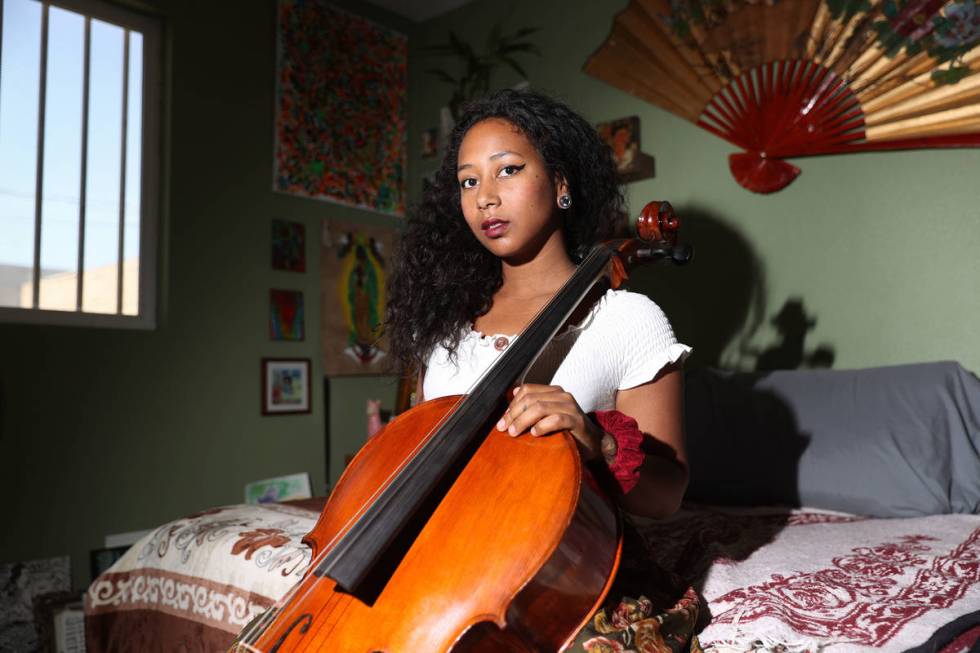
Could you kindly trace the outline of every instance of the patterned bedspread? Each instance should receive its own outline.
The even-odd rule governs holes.
[[[690,505],[669,521],[639,524],[653,557],[694,584],[707,600],[712,619],[700,636],[707,651],[816,651],[831,645],[833,653],[896,652],[925,644],[941,627],[980,610],[980,516],[954,515],[904,519],[875,519],[816,511],[726,511]],[[229,506],[191,515],[155,529],[90,586],[86,598],[88,651],[213,651],[225,649],[244,625],[285,593],[305,572],[310,562],[309,550],[299,541],[315,524],[320,502],[309,505]],[[967,650],[979,631],[973,629],[958,641]]]
[[[899,652],[925,643],[938,629],[960,617],[980,611],[980,516],[948,515],[903,519],[873,519],[837,513],[811,511],[775,512],[771,510],[731,512],[687,509],[669,522],[649,523],[641,529],[654,557],[698,586],[708,603],[712,620],[699,637],[707,650],[817,651],[831,645],[834,653]]]

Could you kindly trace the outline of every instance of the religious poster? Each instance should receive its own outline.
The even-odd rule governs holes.
[[[405,187],[407,103],[407,37],[358,15],[349,14],[321,0],[278,0],[277,67],[274,168],[274,190],[402,216],[405,208]]]
[[[382,331],[385,307],[385,289],[396,231],[391,229],[328,220],[323,222],[320,261],[321,324],[320,329],[324,372],[327,376],[385,374],[390,372],[387,367],[387,343]]]

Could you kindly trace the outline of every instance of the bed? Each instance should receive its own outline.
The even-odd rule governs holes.
[[[706,600],[711,619],[699,636],[708,653],[834,651],[887,653],[912,650],[960,653],[980,645],[980,380],[953,362],[848,371],[802,371],[750,374],[700,370],[688,374],[686,406],[692,475],[687,503],[671,520],[637,522],[651,556],[694,585]],[[224,506],[184,517],[156,528],[92,583],[85,600],[88,651],[223,651],[242,627],[281,597],[306,572],[311,556],[299,540],[314,526],[323,498],[298,503]]]

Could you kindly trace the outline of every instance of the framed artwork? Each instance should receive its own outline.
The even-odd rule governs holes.
[[[299,499],[312,498],[310,477],[308,473],[296,473],[247,483],[244,492],[245,504],[254,504],[271,503]]]
[[[420,152],[421,158],[433,158],[437,156],[438,150],[438,141],[437,128],[434,127],[423,130],[422,134],[421,147]]]
[[[284,341],[304,341],[304,304],[302,291],[271,289],[270,294],[270,308],[269,331],[271,340]]]
[[[289,359],[263,358],[261,362],[262,384],[262,396],[261,411],[263,415],[277,415],[311,413],[311,359]]]
[[[614,18],[606,40],[586,61],[583,71],[708,132],[741,150],[728,154],[728,167],[737,184],[753,192],[765,194],[783,189],[802,173],[788,158],[932,148],[980,147],[980,104],[977,93],[977,62],[980,57],[980,0],[839,0],[721,1],[663,0],[655,3],[632,1]]]
[[[395,230],[329,220],[323,222],[322,231],[320,265],[321,320],[320,327],[324,372],[327,376],[381,374],[386,372],[387,342],[381,330],[385,309],[385,289],[389,258],[394,246]]]
[[[403,216],[405,205],[406,129],[407,121],[407,36],[359,16],[347,13],[321,0],[278,0],[274,177],[273,190]]]
[[[276,270],[282,270],[300,272],[306,272],[305,245],[305,224],[280,220],[272,220],[272,268]]]
[[[620,183],[627,183],[654,177],[654,158],[640,151],[640,125],[638,115],[597,124],[597,130],[604,141],[611,148],[616,166]]]
[[[91,576],[93,580],[99,575],[106,570],[126,553],[131,547],[131,545],[116,546],[90,550],[90,566]]]

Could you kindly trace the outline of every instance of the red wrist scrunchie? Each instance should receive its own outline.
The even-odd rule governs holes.
[[[639,479],[639,468],[644,459],[644,454],[640,448],[644,437],[635,419],[617,410],[607,411],[596,411],[589,414],[601,428],[615,439],[617,446],[617,452],[614,461],[608,466],[610,471],[618,482],[623,493],[627,493],[635,487]]]

